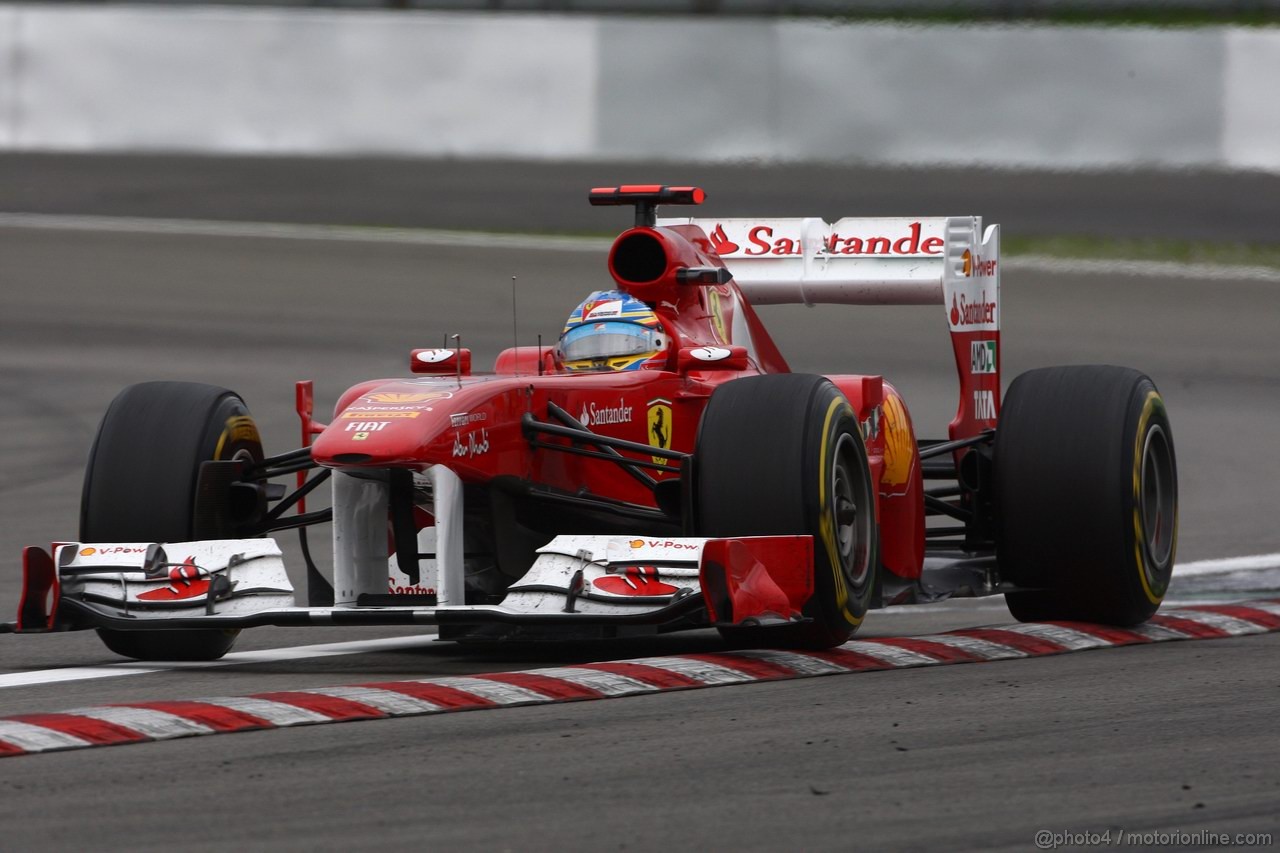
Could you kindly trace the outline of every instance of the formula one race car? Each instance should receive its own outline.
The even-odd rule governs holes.
[[[203,384],[155,382],[129,386],[111,404],[99,428],[84,480],[79,540],[24,550],[25,584],[17,621],[0,629],[25,633],[95,628],[111,650],[138,659],[214,659],[228,651],[239,629],[255,625],[428,624],[449,640],[598,638],[714,627],[736,645],[829,647],[846,641],[871,607],[1003,592],[1015,617],[1136,624],[1154,614],[1171,580],[1177,525],[1176,460],[1166,407],[1151,380],[1135,370],[1109,366],[1054,367],[1023,373],[1000,399],[999,229],[976,218],[657,220],[656,206],[700,204],[705,194],[693,187],[623,186],[590,191],[593,205],[634,205],[637,222],[615,240],[607,261],[616,290],[594,294],[574,311],[556,347],[517,347],[501,352],[491,373],[474,374],[467,348],[414,350],[411,377],[363,382],[344,393],[328,426],[314,421],[310,382],[297,384],[303,448],[267,457],[245,403],[231,391]],[[917,439],[905,401],[880,375],[792,373],[753,308],[770,303],[942,304],[959,373],[959,408],[945,439]],[[272,533],[298,528],[307,572],[306,606],[299,606]],[[307,530],[332,523],[332,571],[318,567],[308,547]],[[308,511],[305,498],[328,479],[332,506]]]

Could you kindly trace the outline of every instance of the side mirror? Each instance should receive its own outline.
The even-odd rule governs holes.
[[[412,349],[410,360],[410,370],[416,374],[449,375],[471,375],[471,350],[467,348],[455,349],[434,348],[436,349]]]
[[[679,372],[718,370],[743,370],[749,367],[747,349],[741,346],[730,346],[708,345],[696,347],[683,347],[679,350],[677,368]]]

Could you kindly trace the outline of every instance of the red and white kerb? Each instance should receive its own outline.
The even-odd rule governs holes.
[[[517,672],[424,679],[193,700],[133,703],[0,718],[0,757],[242,731],[619,697],[659,692],[870,671],[1025,658],[1104,648],[1178,640],[1212,639],[1280,631],[1280,599],[1164,610],[1144,625],[1126,629],[1072,622],[1019,624],[959,630],[927,636],[854,640],[829,651],[809,652],[765,650],[655,657]]]

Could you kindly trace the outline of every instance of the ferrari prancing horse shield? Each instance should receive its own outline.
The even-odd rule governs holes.
[[[648,443],[654,447],[666,450],[671,449],[672,431],[672,420],[671,401],[662,398],[658,398],[648,402],[647,419]],[[652,456],[654,463],[670,463],[668,457]]]

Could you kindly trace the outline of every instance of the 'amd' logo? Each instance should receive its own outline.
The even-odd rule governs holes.
[[[995,340],[971,341],[971,374],[996,374],[996,349],[997,345]]]

